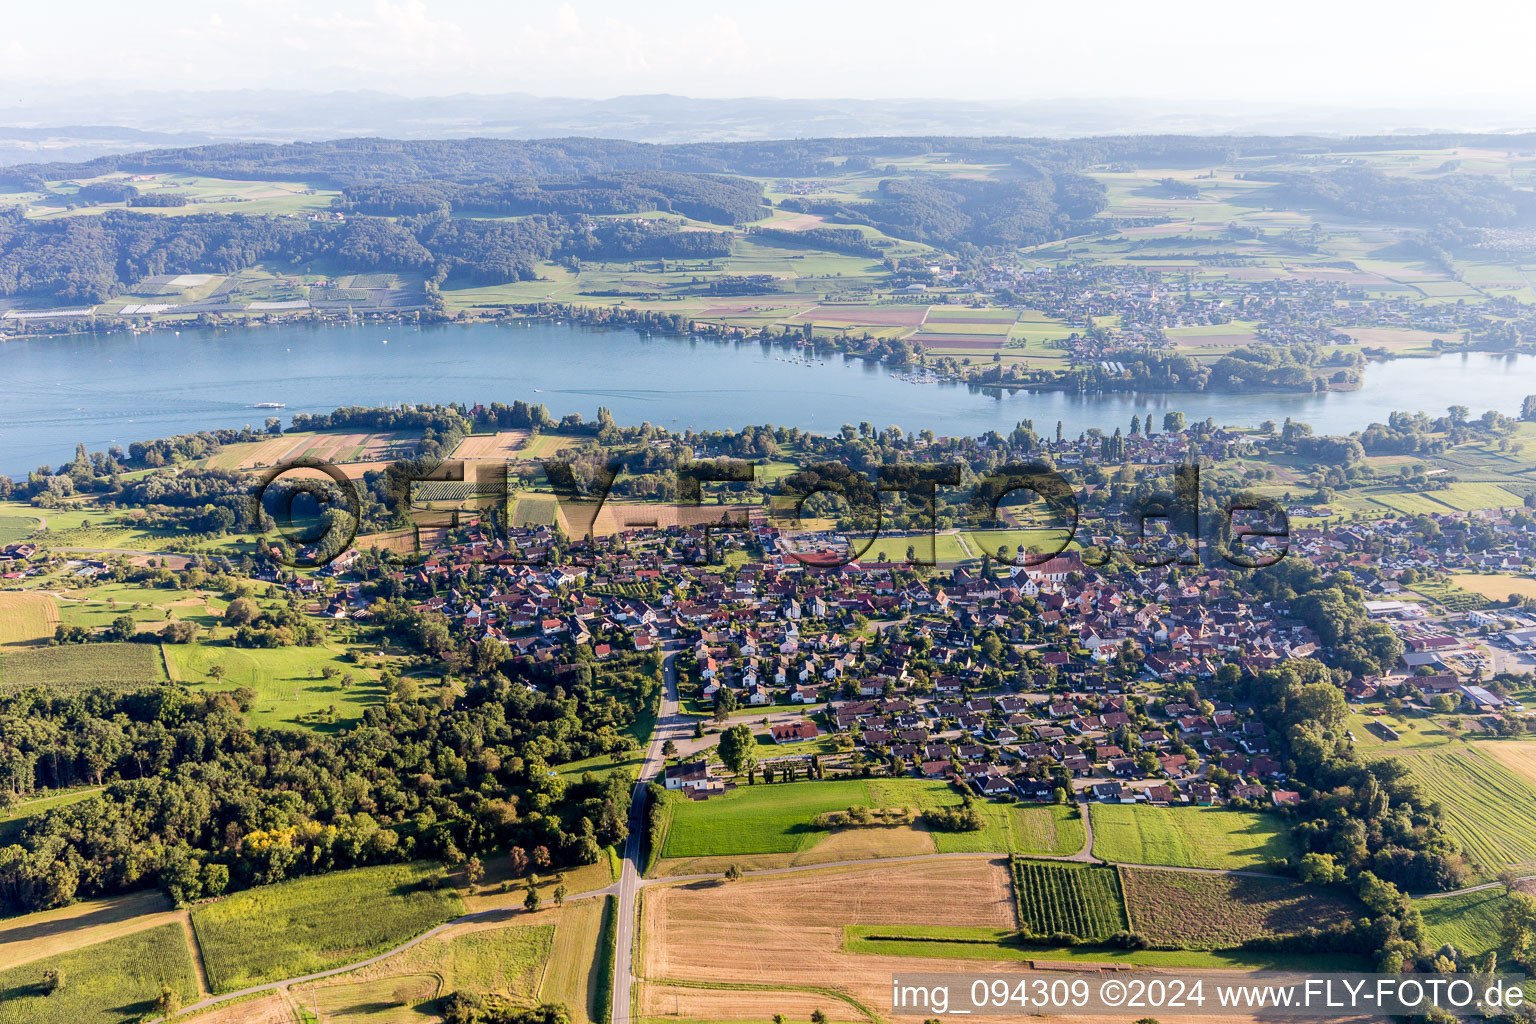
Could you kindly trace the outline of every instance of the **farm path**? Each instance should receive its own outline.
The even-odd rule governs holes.
[[[528,911],[512,908],[494,908],[465,915],[438,926],[390,950],[364,960],[327,970],[257,985],[226,994],[209,997],[183,1008],[177,1016],[194,1014],[221,1004],[268,992],[272,992],[341,975],[375,965],[409,950],[433,937],[463,925],[513,917]],[[602,888],[568,896],[566,902],[615,894],[617,883]],[[160,1016],[146,1024],[161,1024],[168,1019]]]
[[[194,966],[198,988],[199,997],[206,997],[212,994],[201,949],[192,923],[190,911],[185,910],[180,912],[181,922]]]
[[[678,700],[676,658],[683,644],[673,641],[663,646],[664,686],[660,711],[632,796],[628,837],[617,883],[618,905],[616,924],[615,961],[610,1024],[630,1024],[631,995],[634,984],[633,967],[638,893],[641,886],[641,858],[648,784],[661,775],[665,761],[663,747],[667,740],[684,740],[692,735],[693,719],[682,714]]]
[[[1483,891],[1504,886],[1503,881],[1494,881],[1449,891],[1419,894],[1413,895],[1414,899],[1436,899],[1452,897],[1474,892]],[[1515,882],[1524,882],[1536,880],[1536,875],[1523,875],[1514,879]]]

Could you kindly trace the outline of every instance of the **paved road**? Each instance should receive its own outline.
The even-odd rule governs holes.
[[[661,775],[665,760],[662,750],[667,739],[679,742],[692,737],[694,720],[681,714],[677,694],[676,659],[681,643],[670,643],[664,646],[664,690],[658,719],[632,795],[629,831],[617,885],[619,900],[616,923],[616,946],[611,1024],[630,1024],[630,1000],[633,983],[633,962],[637,897],[641,884],[640,875],[647,791],[647,784]]]
[[[1432,899],[1452,897],[1468,893],[1503,887],[1504,883],[1500,881],[1495,881],[1450,891],[1419,894],[1412,897],[1418,899]],[[1536,875],[1525,875],[1519,877],[1514,881],[1521,882],[1536,880]]]

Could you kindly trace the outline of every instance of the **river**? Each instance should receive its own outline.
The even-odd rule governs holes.
[[[591,420],[601,404],[621,423],[649,422],[672,430],[730,428],[767,423],[824,432],[862,421],[954,436],[1009,430],[1022,418],[1049,434],[1061,419],[1069,436],[1089,427],[1125,429],[1134,415],[1179,409],[1193,421],[1211,416],[1220,424],[1252,425],[1293,416],[1325,434],[1358,430],[1400,409],[1441,413],[1451,404],[1515,414],[1525,394],[1536,393],[1536,357],[1463,354],[1371,364],[1359,391],[1310,395],[990,393],[959,385],[914,384],[894,378],[886,368],[832,354],[813,363],[785,348],[644,335],[630,329],[595,329],[549,323],[469,325],[299,325],[37,338],[0,344],[0,438],[0,473],[19,477],[39,465],[67,463],[78,441],[92,450],[206,428],[259,424],[274,411],[252,408],[256,402],[283,402],[281,413],[324,412],[346,405],[527,400],[544,403],[556,417],[576,411]]]

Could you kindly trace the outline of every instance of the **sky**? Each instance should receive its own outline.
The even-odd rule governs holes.
[[[574,0],[568,3],[515,0],[73,0],[66,16],[49,4],[9,4],[0,46],[0,79],[35,89],[209,90],[263,88],[316,90],[373,89],[408,95],[514,92],[592,98],[664,92],[699,97],[759,96],[1007,100],[1138,97],[1207,102],[1264,102],[1338,106],[1455,106],[1473,102],[1536,109],[1536,82],[1528,51],[1536,30],[1536,2],[1314,0],[1189,6],[1143,0],[964,2],[789,0],[747,4],[736,0]]]

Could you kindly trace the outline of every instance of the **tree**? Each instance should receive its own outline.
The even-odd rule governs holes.
[[[162,985],[159,994],[154,1003],[154,1009],[161,1014],[168,1016],[176,1014],[181,1009],[181,998],[178,992],[168,985]]]
[[[248,625],[256,620],[260,614],[260,610],[255,601],[248,597],[236,597],[227,607],[223,617],[225,624],[232,626]]]
[[[665,758],[676,757],[678,749],[674,741],[669,739],[664,742],[662,750]]]
[[[737,864],[733,863],[727,868],[724,874],[725,879],[730,882],[736,881],[743,877],[742,869]]]
[[[553,892],[553,899],[557,908],[562,907],[567,897],[568,893],[567,887],[563,884],[557,886]]]
[[[471,856],[466,864],[465,870],[466,878],[471,886],[476,886],[483,880],[485,872],[483,864],[478,856]]]
[[[532,852],[532,861],[534,866],[540,870],[548,868],[551,863],[551,855],[548,847],[541,845],[535,847]]]
[[[726,729],[721,735],[719,746],[719,753],[723,763],[735,776],[754,770],[757,764],[756,741],[750,726],[743,723]]]
[[[526,851],[518,846],[512,846],[508,853],[511,870],[514,876],[521,876],[527,872],[529,865],[529,861]]]
[[[1513,894],[1521,878],[1520,873],[1512,868],[1504,868],[1497,873],[1497,881],[1504,886],[1507,895]]]
[[[528,889],[524,902],[525,909],[531,913],[539,910],[541,903],[541,898],[536,887],[530,885]]]
[[[1503,944],[1510,950],[1514,959],[1530,970],[1536,961],[1536,898],[1527,893],[1517,892],[1507,897],[1504,913],[1502,933]]]
[[[827,1024],[827,1015],[819,1008],[812,1012],[811,1017],[812,1024]]]
[[[42,993],[46,996],[50,996],[63,987],[65,983],[65,974],[61,969],[50,968],[43,971],[40,985]]]
[[[1337,864],[1333,856],[1325,853],[1309,853],[1302,857],[1298,867],[1298,875],[1304,883],[1319,885],[1330,885],[1343,881],[1345,877],[1345,869]]]
[[[110,640],[121,642],[131,641],[136,635],[137,631],[135,620],[129,615],[123,615],[114,619],[108,629],[107,635]]]

